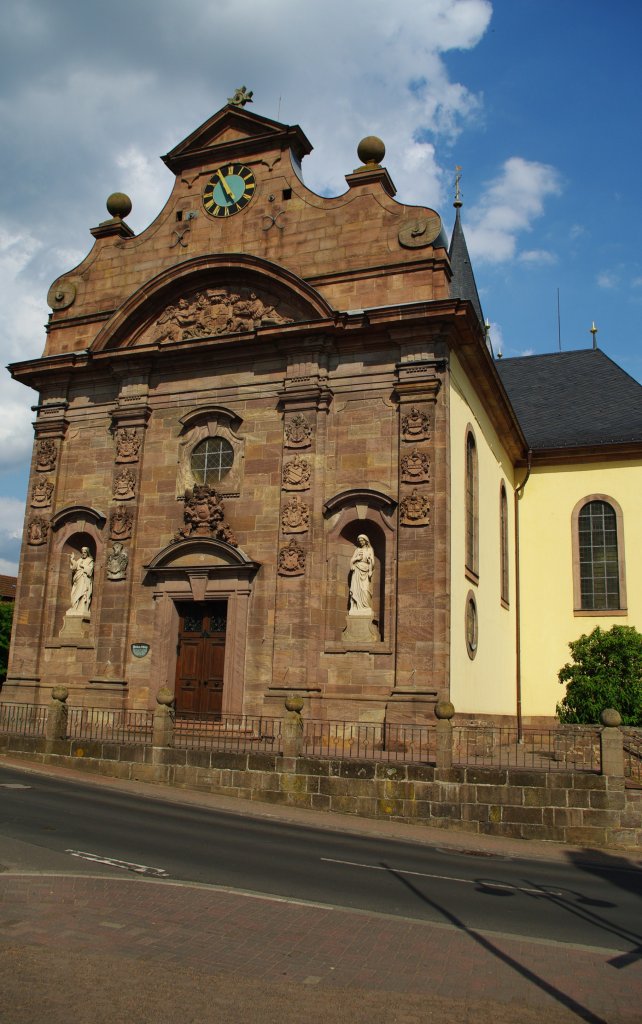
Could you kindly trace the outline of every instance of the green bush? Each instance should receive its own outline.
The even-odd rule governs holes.
[[[0,686],[6,678],[11,631],[14,606],[12,602],[0,602]]]
[[[642,635],[632,626],[614,626],[606,632],[598,626],[589,634],[569,643],[573,661],[564,665],[558,674],[559,681],[567,687],[566,694],[555,710],[562,723],[599,724],[601,711],[608,707],[618,709],[624,725],[642,726]]]

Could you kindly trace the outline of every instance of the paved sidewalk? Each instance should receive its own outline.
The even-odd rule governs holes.
[[[612,952],[495,934],[206,887],[126,878],[5,874],[0,876],[0,988],[2,995],[0,1018],[4,1024],[68,1024],[129,1024],[224,1021],[263,1024],[315,1024],[347,1017],[354,1024],[375,1020],[402,1024],[475,1022],[481,1024],[588,1022],[592,1024],[639,1024],[642,1001],[642,968],[640,960]]]

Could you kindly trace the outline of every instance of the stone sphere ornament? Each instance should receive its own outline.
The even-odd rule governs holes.
[[[439,701],[435,706],[434,711],[435,717],[439,720],[449,720],[453,718],[455,714],[455,708],[451,701]]]
[[[378,166],[384,158],[386,150],[383,141],[376,136],[372,135],[366,137],[359,142],[357,149],[357,154],[363,165]]]
[[[53,699],[59,701],[63,703],[67,700],[69,695],[69,691],[67,687],[61,685],[57,685],[52,688],[51,695]]]
[[[123,219],[131,213],[132,207],[132,203],[130,197],[124,193],[120,192],[115,192],[110,195],[106,202],[106,206],[109,213],[113,218],[118,218]]]
[[[304,702],[302,698],[292,694],[285,699],[285,706],[288,711],[300,713],[304,706]]]
[[[606,708],[601,712],[600,717],[602,725],[609,727],[619,727],[622,723],[622,719],[620,714],[615,708]]]

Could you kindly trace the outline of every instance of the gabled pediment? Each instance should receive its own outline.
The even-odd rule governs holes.
[[[299,160],[313,149],[310,142],[298,126],[289,126],[235,106],[227,105],[204,123],[161,159],[175,174],[190,166],[205,163],[215,163],[229,158],[242,156],[249,152],[256,154],[269,150],[290,148]]]

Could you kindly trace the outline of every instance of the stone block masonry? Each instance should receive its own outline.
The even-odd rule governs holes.
[[[437,768],[424,765],[303,757],[261,753],[233,753],[88,741],[50,740],[2,735],[0,739],[0,752],[45,764],[54,764],[120,779],[136,780],[282,805],[300,807],[508,838],[534,839],[594,847],[638,849],[642,848],[642,793],[625,789],[624,778],[563,771],[554,772],[472,767]]]

